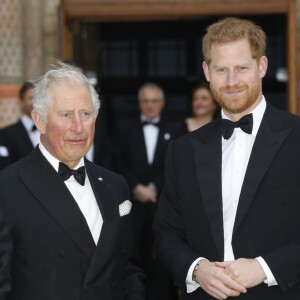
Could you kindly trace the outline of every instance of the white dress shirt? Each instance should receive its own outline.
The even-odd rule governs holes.
[[[103,219],[96,199],[94,194],[87,174],[86,173],[85,183],[82,187],[75,179],[73,175],[68,179],[64,182],[66,186],[72,195],[82,213],[85,218],[95,243],[97,245],[102,227],[103,223]],[[39,148],[44,156],[57,172],[59,167],[59,161],[46,150],[42,143],[40,143]],[[79,163],[74,169],[77,169],[84,165],[84,158],[82,158]]]
[[[40,140],[40,132],[36,129],[37,130],[32,130],[34,125],[35,125],[32,119],[26,115],[24,115],[21,117],[21,121],[25,128],[31,141],[34,148],[39,144]]]
[[[266,102],[263,96],[262,100],[256,108],[251,112],[253,116],[253,129],[251,135],[246,133],[239,128],[235,128],[231,137],[227,140],[222,137],[222,189],[223,217],[224,239],[224,261],[230,261],[235,260],[232,245],[232,236],[238,203],[246,171],[254,142],[262,120],[266,107]],[[189,270],[186,280],[188,292],[192,292],[200,286],[192,280],[192,273],[198,261],[205,258],[200,257],[194,261]],[[277,283],[270,269],[262,257],[257,258],[265,273],[267,278],[265,282],[269,286],[276,285]],[[224,113],[222,109],[222,118],[229,119]]]
[[[158,126],[152,124],[148,124],[143,126],[143,130],[145,143],[147,156],[148,163],[151,164],[153,163],[159,133],[159,130]],[[155,123],[158,123],[160,120],[160,116],[157,117],[152,120],[148,120],[144,115],[141,115],[141,120],[142,122],[147,121]]]

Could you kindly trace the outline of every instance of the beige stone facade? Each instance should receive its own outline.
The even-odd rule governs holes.
[[[60,57],[59,48],[59,16],[58,11],[60,3],[59,0],[0,0],[0,99],[0,128],[15,122],[20,117],[20,113],[18,105],[18,89],[24,81],[34,79],[41,75],[49,66],[54,60]]]

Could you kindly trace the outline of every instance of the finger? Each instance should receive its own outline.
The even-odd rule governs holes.
[[[226,295],[225,295],[219,291],[214,289],[209,291],[208,290],[208,294],[209,294],[213,297],[217,299],[222,300],[227,298]]]
[[[219,295],[221,295],[221,294],[227,296],[227,297],[232,296],[238,296],[240,295],[240,291],[233,289],[230,288],[221,282],[220,283],[217,287],[216,286],[217,290],[221,293],[220,294],[216,292],[218,291],[215,290],[213,291]],[[224,299],[223,297],[222,299]]]
[[[224,262],[215,262],[215,264],[216,266],[221,268],[225,268],[231,264],[232,264],[233,261],[226,261]]]
[[[234,290],[238,291],[242,293],[246,293],[247,291],[247,289],[243,286],[232,279],[228,276],[226,276],[224,281],[223,282],[226,286],[232,290]]]
[[[229,281],[231,280],[232,281],[229,276],[227,276],[223,271],[217,275],[214,280],[210,281],[209,286],[208,284],[208,289],[219,296],[219,297],[223,297],[220,299],[225,299],[230,296],[239,296],[241,292],[235,289],[232,289],[225,284],[226,280]]]

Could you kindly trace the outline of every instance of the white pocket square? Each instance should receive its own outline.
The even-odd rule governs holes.
[[[119,213],[121,217],[129,214],[131,210],[132,206],[132,202],[128,200],[125,200],[124,202],[119,205]]]
[[[8,157],[9,155],[9,153],[7,147],[3,146],[0,146],[0,157]]]

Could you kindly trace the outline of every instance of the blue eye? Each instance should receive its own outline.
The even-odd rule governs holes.
[[[220,73],[222,73],[226,72],[226,68],[220,68],[216,70]]]

